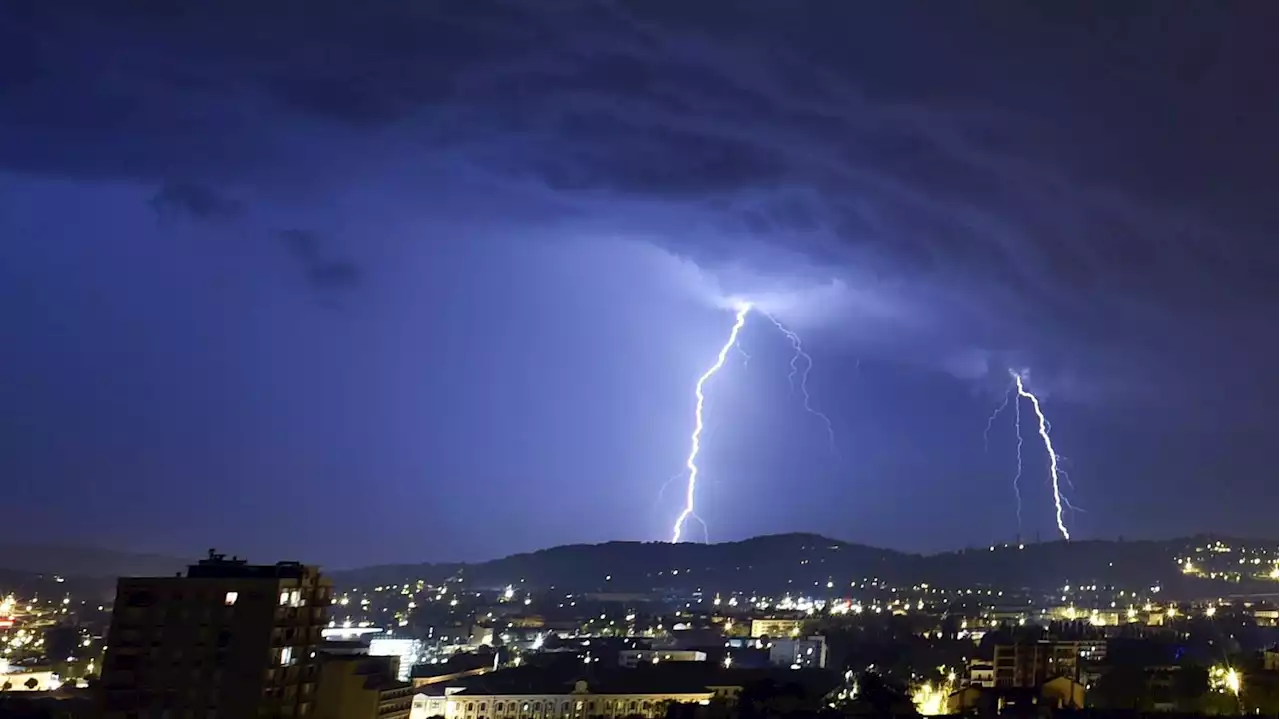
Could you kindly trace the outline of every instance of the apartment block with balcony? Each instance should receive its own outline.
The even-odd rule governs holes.
[[[997,644],[994,648],[994,683],[997,688],[1028,688],[1037,687],[1054,678],[1063,677],[1076,681],[1080,678],[1079,667],[1081,657],[1093,649],[1094,642],[1038,640],[1017,642],[1009,644]]]
[[[333,588],[316,567],[289,562],[258,566],[210,551],[208,558],[188,567],[187,574],[170,577],[129,577],[119,579],[98,696],[104,719],[157,715],[243,718],[261,716],[313,716],[319,667],[316,651],[321,642],[321,629],[326,626]]]

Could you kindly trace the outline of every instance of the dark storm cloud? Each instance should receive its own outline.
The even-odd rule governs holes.
[[[321,291],[344,290],[354,288],[362,281],[363,273],[356,264],[348,260],[335,258],[329,254],[324,242],[318,234],[307,230],[292,229],[279,232],[279,236],[290,255],[296,260],[309,284],[314,288]]]
[[[79,9],[27,0],[5,10],[5,93],[0,109],[0,164],[12,170],[77,177],[193,178],[191,187],[342,181],[349,167],[378,161],[374,143],[387,142],[386,156],[451,162],[501,182],[538,184],[569,207],[628,225],[629,201],[650,201],[646,213],[692,209],[724,234],[787,245],[866,276],[908,280],[934,327],[929,352],[990,357],[993,371],[1014,360],[1102,374],[1133,366],[1197,362],[1186,327],[1207,327],[1218,345],[1238,342],[1274,292],[1273,218],[1251,197],[1273,185],[1269,149],[1250,146],[1243,137],[1268,137],[1276,98],[1249,77],[1270,62],[1272,8],[1253,3],[1211,13],[1204,4],[1135,3],[1039,8],[996,2],[978,8],[831,4],[739,3],[732,11],[691,3],[461,2],[435,4],[245,3],[173,7],[165,4],[84,3]],[[313,285],[350,287],[361,276],[353,264],[293,248]],[[213,205],[171,191],[164,202],[207,217]],[[697,254],[706,248],[675,237],[670,247]]]

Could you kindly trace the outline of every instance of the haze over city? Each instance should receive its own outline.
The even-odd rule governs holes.
[[[135,4],[25,0],[0,10],[0,467],[7,478],[2,542],[40,541],[195,556],[211,545],[264,560],[286,557],[339,568],[400,561],[479,560],[561,544],[623,539],[666,542],[682,506],[698,378],[713,364],[734,323],[734,301],[756,304],[719,373],[708,382],[696,509],[714,542],[799,530],[920,553],[1057,536],[1047,458],[1026,403],[1022,404],[1021,527],[1015,511],[1016,434],[1009,409],[984,430],[1018,372],[1041,401],[1069,478],[1066,522],[1074,538],[1167,537],[1205,532],[1275,538],[1275,172],[1274,6],[1257,3],[807,3],[803,12],[778,12],[779,3],[585,2],[253,4]],[[813,362],[806,386],[835,439],[788,382],[794,348],[764,313],[796,333]]]

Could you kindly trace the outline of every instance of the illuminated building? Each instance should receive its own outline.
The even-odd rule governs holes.
[[[484,693],[482,689],[449,689],[432,692],[430,687],[415,695],[410,719],[426,719],[437,715],[448,719],[515,719],[519,717],[536,717],[550,719],[584,719],[588,717],[618,718],[632,716],[656,719],[666,716],[668,703],[708,703],[715,694],[710,688],[687,692],[635,691],[596,691],[585,681],[575,681],[572,691],[532,687],[527,691],[501,690],[508,693]]]
[[[804,619],[776,618],[766,618],[764,619],[751,619],[751,636],[776,638],[794,636],[798,635],[804,624]]]
[[[422,652],[422,644],[420,640],[405,638],[379,637],[370,640],[368,652],[370,656],[388,656],[397,658],[398,662],[395,674],[398,680],[407,682],[413,665],[419,662]]]
[[[209,552],[209,557],[189,567],[186,576],[120,578],[101,676],[100,693],[104,719],[151,715],[248,717],[266,715],[310,716],[314,712],[319,660],[316,656],[332,595],[331,585],[316,568],[289,561],[270,565],[250,565],[245,561]]]

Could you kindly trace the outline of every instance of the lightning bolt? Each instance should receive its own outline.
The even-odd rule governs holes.
[[[998,416],[1008,405],[1012,392],[1013,387],[1012,383],[1006,391],[1003,401],[993,412],[989,417],[983,433],[984,445],[984,454],[989,450],[989,433],[992,427],[994,421]]]
[[[1019,482],[1023,470],[1022,455],[1023,438],[1021,427],[1020,402],[1015,402],[1015,428],[1017,435],[1016,451],[1017,465],[1017,469],[1013,481],[1013,485],[1016,502],[1016,511],[1018,531],[1019,538],[1021,536],[1022,528],[1022,500]]]
[[[1010,368],[1009,373],[1013,379],[1018,395],[1029,400],[1038,418],[1038,431],[1044,443],[1050,462],[1050,476],[1054,499],[1056,524],[1064,539],[1070,540],[1070,534],[1063,521],[1064,502],[1060,488],[1059,456],[1054,449],[1049,433],[1049,426],[1036,395],[1026,390],[1021,375]]]
[[[688,471],[685,506],[673,526],[672,543],[680,543],[686,520],[695,515],[696,488],[699,470],[697,463],[697,458],[701,448],[701,437],[704,427],[704,419],[703,415],[705,400],[704,385],[724,366],[729,352],[737,343],[739,334],[745,324],[747,315],[751,309],[750,303],[742,303],[737,310],[734,323],[727,340],[718,352],[715,363],[698,378],[695,388],[695,426],[690,438],[691,446],[685,465]]]
[[[789,341],[793,347],[794,353],[790,363],[791,371],[787,379],[794,393],[796,375],[799,375],[799,385],[802,395],[804,409],[809,413],[821,419],[826,427],[832,452],[838,455],[833,425],[828,416],[812,407],[810,394],[807,388],[807,380],[814,363],[811,356],[804,350],[800,338],[774,317],[766,313],[765,315]],[[798,365],[800,359],[804,360],[803,369]]]
[[[1022,501],[1019,482],[1022,471],[1022,443],[1020,411],[1020,403],[1016,400],[1013,404],[1015,415],[1015,427],[1017,434],[1016,454],[1017,458],[1017,470],[1013,479],[1013,486],[1016,503],[1016,512],[1018,531],[1020,537],[1022,529]],[[993,412],[989,417],[983,433],[984,445],[984,454],[989,448],[989,433],[995,420],[1008,406],[1013,395],[1015,385],[1011,383],[1006,390],[1003,401]]]

